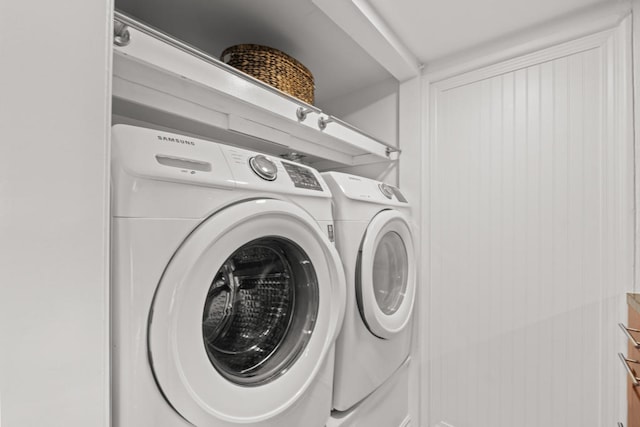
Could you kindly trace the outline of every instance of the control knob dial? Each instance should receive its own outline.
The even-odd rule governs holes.
[[[272,181],[277,178],[277,166],[274,162],[263,155],[256,155],[250,159],[249,163],[252,170],[261,178],[265,180]]]

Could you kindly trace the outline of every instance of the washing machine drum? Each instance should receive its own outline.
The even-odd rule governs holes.
[[[223,264],[214,277],[206,299],[203,317],[203,337],[209,359],[218,372],[233,382],[244,385],[258,385],[274,379],[283,374],[295,361],[304,349],[313,331],[318,311],[318,283],[315,271],[305,252],[291,240],[274,237],[264,237],[252,241],[237,249]]]
[[[208,218],[187,238],[173,256],[163,275],[154,298],[149,327],[150,362],[157,382],[169,404],[184,418],[195,426],[224,426],[254,423],[275,418],[292,406],[302,397],[327,357],[340,325],[344,308],[344,277],[338,255],[316,222],[304,211],[291,203],[267,199],[250,201],[228,207]]]

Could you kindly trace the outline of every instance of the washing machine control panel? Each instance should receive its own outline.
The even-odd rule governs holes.
[[[293,194],[303,194],[311,196],[326,197],[331,196],[319,173],[311,167],[270,155],[258,153],[240,148],[220,145],[231,171],[235,185],[239,188],[250,188],[263,191],[274,192],[281,192]]]
[[[291,163],[283,162],[283,165],[287,173],[296,187],[301,188],[322,191],[322,188],[318,180],[314,174],[313,171],[303,166],[296,165]]]

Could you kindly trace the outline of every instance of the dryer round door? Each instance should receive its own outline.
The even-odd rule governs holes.
[[[381,338],[388,339],[403,330],[410,321],[415,297],[416,277],[415,255],[412,235],[408,221],[402,213],[394,210],[385,210],[377,214],[368,226],[362,243],[358,261],[356,292],[359,308],[364,321],[371,332]]]
[[[175,253],[163,275],[154,297],[149,326],[150,362],[157,382],[169,404],[184,418],[194,425],[242,424],[270,419],[284,411],[299,399],[316,376],[332,345],[342,321],[345,301],[344,275],[337,253],[316,222],[303,210],[293,204],[278,200],[262,199],[236,204],[215,213],[194,230]]]

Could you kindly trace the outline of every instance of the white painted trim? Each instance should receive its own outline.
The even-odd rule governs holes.
[[[429,322],[431,311],[431,217],[430,213],[431,191],[430,185],[431,181],[430,154],[430,123],[427,119],[430,113],[429,95],[430,87],[422,80],[418,93],[420,100],[422,118],[420,131],[422,140],[420,145],[422,146],[420,163],[421,171],[421,183],[422,193],[420,198],[421,206],[421,216],[420,220],[422,269],[421,275],[422,283],[420,305],[420,325],[428,325],[420,338],[420,361],[421,367],[420,378],[421,384],[420,396],[422,404],[418,419],[419,425],[427,421],[431,408],[431,370],[429,353],[430,349],[431,330],[432,326]]]
[[[429,82],[435,82],[467,72],[515,58],[572,40],[596,33],[615,28],[630,14],[632,4],[627,0],[617,2],[611,2],[588,9],[581,13],[558,19],[537,27],[506,36],[462,52],[432,62],[426,65],[423,75]]]
[[[624,145],[629,149],[625,161],[629,163],[619,165],[619,170],[633,170],[634,180],[629,188],[622,188],[621,192],[626,194],[633,199],[633,207],[637,208],[637,186],[638,172],[636,159],[638,139],[635,139],[638,124],[634,122],[634,74],[638,74],[638,70],[634,68],[633,45],[633,23],[632,16],[628,16],[623,20],[615,31],[609,43],[614,58],[613,63],[613,81],[621,88],[614,90],[614,113],[611,121],[614,128],[612,134],[625,141]],[[625,293],[633,291],[636,287],[636,279],[638,272],[638,265],[636,261],[638,245],[638,237],[636,233],[630,245],[631,247],[624,250],[632,254],[633,270],[626,289],[616,289],[615,293],[618,297],[618,306],[613,316],[615,322],[625,322],[627,318],[627,310]],[[617,417],[627,424],[627,400],[626,396],[627,380],[622,368],[618,372],[614,401],[618,405],[612,409],[617,412]],[[626,352],[627,348],[626,340],[618,337],[616,352]],[[638,212],[636,208],[634,212],[624,213],[632,216],[634,233],[638,226]],[[626,278],[622,276],[620,281],[624,284]]]
[[[384,20],[366,0],[311,0],[314,4],[328,16],[333,22],[350,36],[368,53],[395,77],[398,81],[404,81],[420,74],[421,66],[414,54],[405,46]]]
[[[426,292],[422,292],[421,309],[427,312],[421,320],[427,326],[426,337],[421,361],[424,365],[424,370],[421,387],[426,397],[421,420],[428,420],[431,412],[431,397],[434,393],[432,381],[431,382],[433,368],[430,356],[434,326],[431,321],[432,305],[432,278],[431,274],[432,234],[431,201],[434,185],[434,176],[431,160],[435,156],[436,144],[436,111],[435,96],[432,96],[432,85],[425,79],[422,84],[423,124],[422,132],[427,140],[422,156],[423,177],[428,181],[423,187],[421,199],[423,212],[421,241],[428,242],[423,245],[424,250],[423,261],[423,267],[427,273],[425,274]]]
[[[113,88],[113,46],[114,0],[107,0],[108,11],[106,15],[107,23],[106,28],[107,34],[104,47],[107,57],[105,96],[105,102],[104,106],[106,116],[104,133],[105,133],[103,185],[102,189],[104,205],[103,210],[103,280],[102,284],[104,317],[102,333],[104,337],[103,345],[105,357],[104,362],[104,383],[107,387],[106,394],[106,400],[103,404],[105,427],[112,425],[112,371],[111,302],[111,131],[113,116],[112,98]]]
[[[502,74],[511,72],[545,62],[580,52],[603,47],[611,38],[615,31],[613,30],[606,30],[601,32],[575,40],[567,42],[495,64],[484,67],[442,80],[436,81],[430,80],[438,91],[444,91]]]
[[[414,305],[411,359],[419,363],[412,363],[408,366],[410,371],[409,380],[409,413],[412,420],[412,425],[421,426],[421,420],[426,419],[427,411],[424,406],[427,401],[423,384],[429,384],[426,380],[427,340],[428,336],[423,333],[425,329],[418,326],[426,324],[428,314],[425,296],[428,290],[428,267],[425,267],[428,257],[425,253],[429,241],[424,238],[424,217],[427,212],[424,208],[424,201],[421,196],[425,183],[424,173],[425,169],[422,165],[423,151],[426,147],[422,130],[423,118],[422,78],[416,77],[400,84],[398,109],[399,115],[399,133],[398,138],[399,146],[404,150],[399,160],[399,183],[402,190],[414,206],[412,213],[413,222],[416,227],[415,249],[417,258],[421,260],[418,266],[417,277],[416,301]]]

